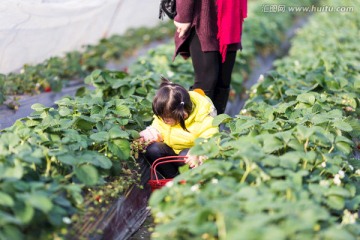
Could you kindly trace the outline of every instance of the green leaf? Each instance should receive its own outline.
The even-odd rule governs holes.
[[[37,103],[35,105],[34,103],[31,107],[31,109],[32,109],[36,111],[40,112],[44,111],[47,107],[46,108],[43,104]]]
[[[86,185],[90,186],[94,185],[98,182],[99,178],[98,172],[96,168],[92,166],[88,165],[83,165],[75,169],[75,173],[77,177],[80,181]]]
[[[20,229],[14,226],[10,225],[5,225],[2,230],[3,234],[4,237],[5,235],[5,239],[17,240],[21,240],[25,239],[23,234],[20,230]]]
[[[52,208],[53,206],[52,202],[49,198],[48,196],[45,196],[41,193],[33,192],[35,193],[30,193],[20,194],[16,195],[21,199],[22,199],[28,204],[39,210],[43,211],[45,213],[49,212]]]
[[[271,169],[268,173],[273,177],[281,177],[286,175],[286,173],[284,169],[282,168],[273,168],[275,169]]]
[[[92,119],[88,117],[84,116],[81,116],[76,120],[75,125],[82,130],[86,131],[91,130],[92,130],[95,124],[95,121]]]
[[[335,144],[338,149],[342,152],[346,154],[350,154],[352,151],[351,145],[345,142],[336,142]]]
[[[312,105],[315,103],[316,97],[315,99],[315,94],[311,93],[303,93],[297,96],[297,100],[304,103],[308,103]]]
[[[117,127],[112,127],[109,131],[109,133],[110,139],[119,138],[123,138],[128,139],[129,137],[129,136],[128,132],[125,131],[120,128],[121,127],[115,126]]]
[[[140,136],[139,132],[135,130],[129,129],[130,130],[126,130],[131,137],[132,139],[136,139],[140,138]]]
[[[315,131],[315,128],[309,128],[303,125],[298,125],[297,127],[297,131],[298,135],[300,138],[300,140],[305,140],[311,136]]]
[[[98,143],[105,142],[109,140],[109,133],[103,131],[101,132],[95,133],[90,135],[90,138],[96,142]]]
[[[286,168],[293,169],[291,170],[296,170],[300,161],[301,157],[302,159],[303,154],[300,152],[295,151],[291,151],[286,153],[281,156],[280,157],[280,166]]]
[[[353,239],[353,240],[357,239],[357,238],[344,228],[337,225],[332,226],[334,227],[324,229],[324,231],[320,233],[320,239],[339,240],[348,240]]]
[[[24,204],[17,204],[15,208],[13,208],[14,210],[15,216],[19,219],[20,219],[23,224],[25,224],[29,223],[32,219],[34,215],[35,211],[33,207],[28,203],[25,202]]]
[[[58,160],[63,163],[66,164],[74,166],[84,164],[84,163],[89,164],[100,167],[105,169],[109,169],[112,165],[112,162],[106,157],[102,154],[95,151],[82,151],[74,154],[70,153],[65,154],[61,155],[58,156]]]
[[[3,226],[7,224],[21,224],[21,222],[16,218],[12,215],[2,211],[1,209],[0,211],[0,226]],[[1,230],[0,233],[1,235]]]
[[[15,160],[14,163],[15,163],[13,167],[6,167],[3,172],[1,176],[0,174],[0,179],[6,178],[15,179],[21,179],[23,175],[24,171],[24,170],[20,162],[21,161]],[[1,171],[1,163],[0,165],[0,173]]]
[[[222,114],[215,116],[215,117],[212,124],[214,126],[219,126],[220,124],[230,122],[233,118],[230,116],[226,114]]]
[[[287,130],[289,131],[277,132],[276,135],[277,137],[283,140],[285,144],[289,143],[289,142],[292,138],[292,136],[293,130]]]
[[[136,93],[140,95],[146,96],[147,94],[147,89],[144,87],[140,87],[136,89]]]
[[[63,221],[64,216],[66,216],[68,215],[67,211],[63,208],[57,205],[54,206],[54,207],[48,215],[48,219],[50,223],[54,226],[59,226],[63,225],[64,222]]]
[[[276,106],[275,111],[275,112],[280,113],[285,113],[286,110],[290,107],[296,104],[298,102],[294,101],[290,101],[290,102],[281,103]]]
[[[84,152],[79,152],[76,156],[78,163],[81,164],[85,163],[100,167],[104,169],[108,169],[111,168],[112,164],[112,162],[106,157],[102,154],[95,151],[82,151]]]
[[[345,201],[343,197],[341,196],[335,195],[331,195],[327,198],[326,202],[329,207],[333,209],[340,210],[342,210],[343,209],[345,205]]]
[[[68,107],[73,105],[74,104],[73,100],[67,97],[65,97],[55,102],[57,105],[62,106],[66,106]]]
[[[127,160],[130,156],[130,144],[128,140],[122,139],[114,139],[116,140],[112,140],[109,144],[109,150],[116,156],[120,159],[123,160]]]
[[[334,127],[346,132],[351,132],[353,129],[350,124],[345,122],[346,121],[340,120],[336,120],[338,121],[334,121],[333,124]]]
[[[130,110],[127,106],[123,105],[117,105],[116,108],[117,109],[113,112],[120,117],[127,117],[131,116],[131,114]]]
[[[128,98],[132,95],[134,94],[136,88],[133,86],[134,87],[124,86],[120,89],[121,95],[121,97],[124,98]]]
[[[85,82],[86,84],[90,84],[94,82],[95,82],[96,79],[101,75],[102,71],[103,70],[96,69],[98,70],[94,70],[90,75],[85,78]]]
[[[60,106],[59,111],[60,116],[67,116],[71,114],[71,110],[69,108],[65,107],[61,107]]]
[[[271,153],[280,149],[284,147],[283,143],[278,139],[275,136],[271,135],[263,135],[263,148],[266,153]]]
[[[354,88],[356,89],[360,89],[360,78],[356,78],[354,82]]]
[[[14,205],[14,201],[12,197],[4,192],[0,192],[0,205],[11,207]]]
[[[57,159],[61,162],[68,165],[73,165],[77,164],[77,160],[76,157],[71,154],[63,154],[65,155],[61,155],[57,156]]]
[[[323,123],[330,121],[329,120],[328,116],[324,113],[325,114],[317,114],[310,120],[313,124],[317,125]]]
[[[335,186],[333,186],[325,192],[326,197],[327,196],[334,195],[345,197],[351,197],[351,196],[350,192],[346,189],[341,187]]]
[[[9,132],[7,132],[0,135],[0,140],[1,144],[10,147],[8,148],[13,148],[19,144],[21,140],[16,134]]]
[[[242,131],[250,128],[255,126],[260,123],[260,121],[255,119],[251,119],[250,121],[250,119],[246,121],[241,120],[237,120],[236,123],[236,131],[238,132],[242,132]]]

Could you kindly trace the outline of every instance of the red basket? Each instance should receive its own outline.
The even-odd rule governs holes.
[[[148,182],[148,183],[150,186],[152,191],[162,188],[168,182],[172,180],[172,178],[168,179],[159,179],[156,170],[157,166],[162,164],[174,162],[185,162],[185,159],[188,157],[186,156],[169,156],[165,157],[162,157],[155,160],[152,164],[150,168],[150,179]]]

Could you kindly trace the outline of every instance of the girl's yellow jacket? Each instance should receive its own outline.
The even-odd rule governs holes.
[[[213,117],[210,114],[212,110],[213,105],[208,98],[194,91],[189,91],[190,97],[193,104],[193,111],[185,121],[185,125],[189,132],[183,130],[179,124],[172,126],[166,124],[159,118],[155,116],[151,126],[157,129],[160,133],[164,139],[164,143],[171,147],[177,154],[182,150],[187,148],[191,148],[194,144],[195,139],[200,138],[209,138],[213,135],[219,131],[218,126],[212,126]]]

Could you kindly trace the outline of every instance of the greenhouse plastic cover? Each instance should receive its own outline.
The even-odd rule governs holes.
[[[81,47],[88,44],[96,44],[101,38],[110,36],[114,34],[122,34],[129,28],[143,26],[153,26],[159,23],[158,14],[159,0],[0,0],[0,73],[6,74],[10,72],[17,71],[25,64],[37,64],[53,56],[60,56],[66,52],[83,49]]]

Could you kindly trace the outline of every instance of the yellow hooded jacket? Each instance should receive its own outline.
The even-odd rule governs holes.
[[[218,126],[212,126],[213,118],[210,114],[213,106],[211,102],[204,96],[197,92],[193,91],[189,91],[190,97],[193,104],[193,111],[185,121],[185,125],[189,132],[188,132],[181,128],[180,124],[175,125],[171,126],[165,123],[159,118],[155,116],[151,126],[157,129],[160,133],[164,140],[164,143],[171,147],[177,155],[183,149],[191,148],[194,144],[196,138],[209,138],[213,135],[219,131]]]

